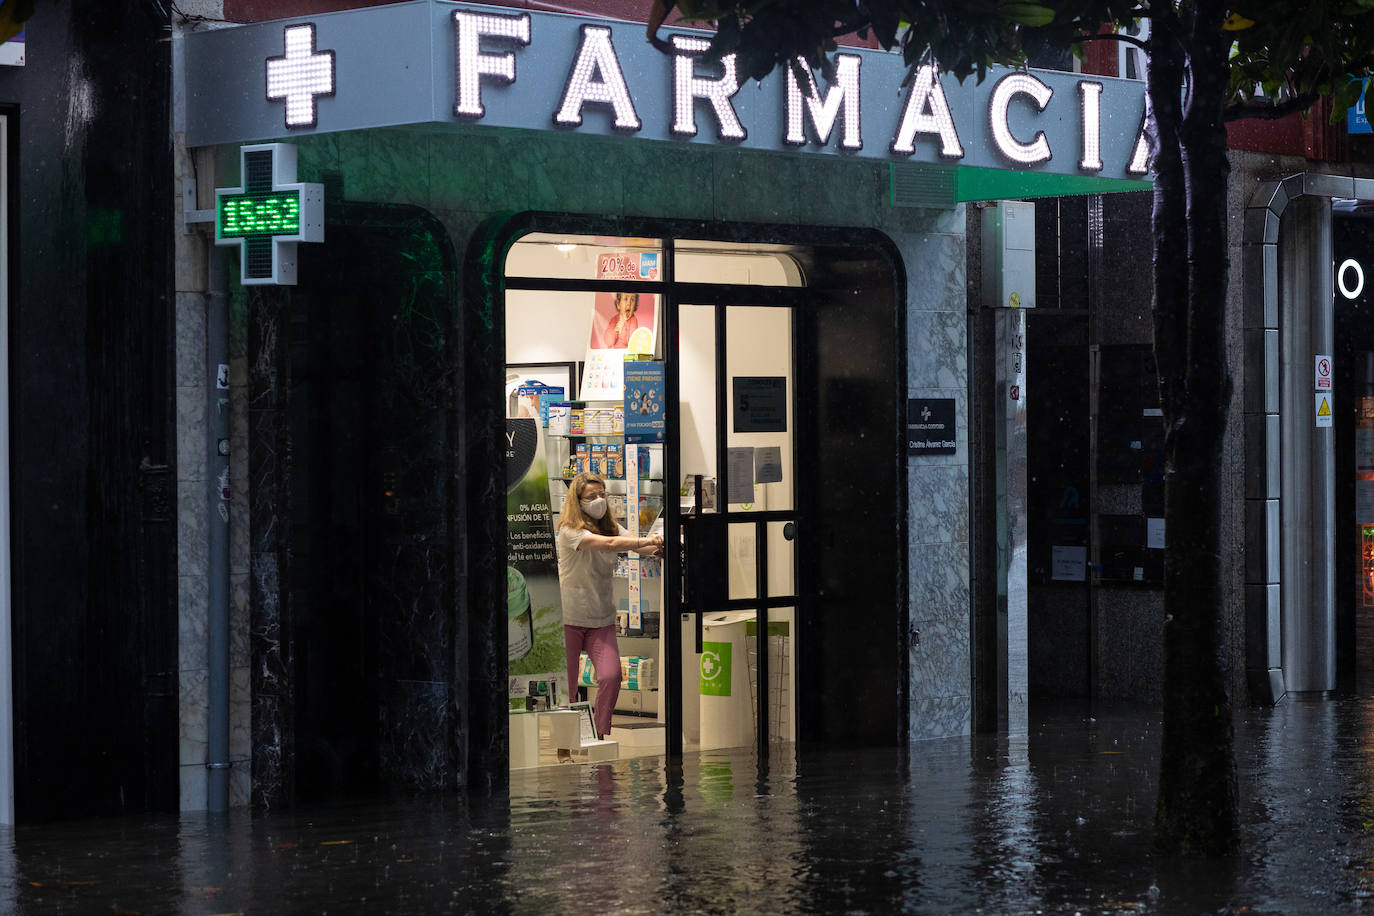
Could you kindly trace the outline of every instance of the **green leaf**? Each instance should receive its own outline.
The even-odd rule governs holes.
[[[997,11],[1000,17],[1023,26],[1034,27],[1047,26],[1055,20],[1055,10],[1037,4],[1025,3],[1006,3],[998,6]]]

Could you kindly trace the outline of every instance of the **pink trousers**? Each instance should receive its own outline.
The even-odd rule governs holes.
[[[622,672],[614,624],[601,627],[564,626],[565,644],[571,694],[579,683],[580,654],[585,650],[593,666],[598,692],[594,708],[594,720],[599,737],[608,738],[612,725],[612,717],[620,688]]]

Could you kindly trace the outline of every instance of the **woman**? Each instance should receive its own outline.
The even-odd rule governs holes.
[[[618,553],[633,551],[650,556],[662,556],[663,537],[631,537],[610,512],[603,478],[596,474],[581,471],[573,479],[558,522],[556,540],[570,693],[576,690],[581,652],[586,651],[593,667],[598,690],[595,706],[595,725],[599,738],[609,734],[622,676],[615,626],[616,607],[612,584]]]

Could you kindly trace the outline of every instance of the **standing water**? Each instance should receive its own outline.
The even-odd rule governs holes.
[[[0,830],[0,913],[565,913],[570,912],[673,913],[1054,913],[1347,912],[1361,907],[1374,890],[1373,699],[1289,701],[1276,710],[1247,710],[1237,717],[1236,742],[1243,824],[1241,853],[1223,860],[1183,861],[1156,856],[1150,848],[1159,721],[1150,715],[1060,713],[1035,717],[1028,736],[959,738],[916,743],[905,754],[874,748],[776,754],[765,771],[747,751],[690,755],[676,766],[654,757],[521,771],[513,776],[509,801],[429,797],[315,806],[268,814],[115,819]]]

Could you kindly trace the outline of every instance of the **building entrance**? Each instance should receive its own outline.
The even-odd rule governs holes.
[[[893,645],[902,642],[905,490],[897,406],[901,384],[895,272],[883,253],[852,248],[693,239],[569,236],[540,231],[519,238],[506,260],[507,445],[508,485],[510,731],[512,769],[618,757],[753,746],[763,759],[780,747],[841,741],[891,745],[901,736],[903,669]],[[620,682],[616,690],[591,653],[564,641],[562,615],[571,605],[559,580],[555,530],[571,519],[564,505],[589,471],[602,481],[613,514],[630,537],[663,537],[663,558],[628,552],[614,566],[613,596]],[[602,735],[595,712],[614,692],[612,728]]]

